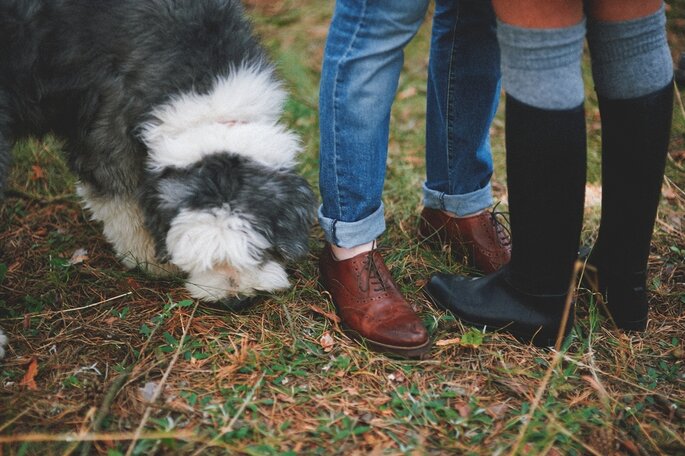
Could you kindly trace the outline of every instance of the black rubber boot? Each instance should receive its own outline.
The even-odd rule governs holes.
[[[599,96],[599,103],[602,125],[602,212],[598,240],[588,260],[597,270],[599,291],[603,294],[607,309],[618,328],[640,331],[645,329],[648,315],[648,307],[646,289],[646,272],[652,234],[659,201],[671,128],[673,93],[673,83],[660,90],[639,98],[620,100],[611,100]]]
[[[426,288],[428,295],[438,304],[470,324],[508,331],[517,337],[540,346],[553,345],[559,332],[577,251],[582,224],[586,162],[586,138],[583,106],[569,110],[544,110],[529,106],[507,95],[506,115],[507,172],[512,241],[512,258],[510,263],[499,271],[483,278],[471,279],[445,274],[434,274]],[[565,328],[569,332],[573,322],[572,312]]]

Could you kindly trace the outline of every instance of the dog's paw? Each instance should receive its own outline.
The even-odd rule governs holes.
[[[3,359],[6,353],[5,347],[6,347],[8,343],[8,339],[7,337],[2,330],[1,328],[0,331],[0,359]]]

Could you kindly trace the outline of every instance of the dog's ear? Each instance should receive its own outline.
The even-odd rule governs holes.
[[[183,199],[187,195],[178,193],[183,191],[184,187],[176,184],[175,177],[167,176],[163,174],[159,174],[154,176],[149,176],[140,199],[145,216],[145,225],[153,238],[155,243],[155,255],[157,260],[162,263],[167,262],[171,259],[166,244],[166,237],[173,219],[179,213]]]
[[[271,222],[271,229],[269,233],[263,233],[275,247],[279,255],[286,261],[294,261],[303,257],[308,251],[309,234],[315,220],[316,210],[316,198],[309,184],[302,178],[293,173],[289,177],[289,185],[284,191],[276,196],[273,203],[274,213]]]

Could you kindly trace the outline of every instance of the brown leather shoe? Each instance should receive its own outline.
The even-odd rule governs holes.
[[[511,243],[510,236],[491,211],[485,211],[472,216],[456,218],[449,216],[439,209],[424,208],[421,214],[419,233],[422,238],[429,240],[435,240],[445,244],[449,244],[459,254],[467,257],[467,262],[483,273],[488,274],[496,271],[509,262],[511,255]]]
[[[420,357],[429,350],[431,344],[426,328],[399,291],[379,252],[375,249],[358,255],[350,259],[338,261],[334,259],[330,245],[326,244],[320,258],[320,279],[322,284],[330,294],[347,333],[352,337],[365,343],[374,350],[410,358]]]

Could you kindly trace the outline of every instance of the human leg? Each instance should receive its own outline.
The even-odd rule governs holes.
[[[372,241],[385,230],[381,197],[386,167],[390,112],[403,62],[403,48],[415,34],[424,18],[428,0],[412,2],[394,2],[390,0],[337,0],[325,49],[320,88],[320,185],[322,204],[319,210],[319,220],[328,242],[339,247],[352,247]]]
[[[365,342],[374,349],[409,357],[418,357],[431,347],[426,328],[399,291],[377,250],[371,250],[375,240],[385,229],[381,196],[386,167],[390,112],[403,62],[403,48],[414,35],[423,21],[428,1],[396,2],[389,0],[337,0],[325,50],[320,91],[320,184],[322,204],[319,210],[319,220],[328,243],[321,254],[319,266],[322,284],[330,294],[348,334]]]
[[[500,88],[499,52],[495,28],[495,16],[490,2],[466,0],[459,1],[439,0],[436,4],[433,25],[427,90],[426,155],[427,178],[423,188],[424,209],[421,215],[420,234],[424,237],[450,244],[478,269],[484,272],[492,272],[508,262],[510,250],[507,234],[488,210],[492,203],[490,180],[492,173],[492,160],[489,139],[489,128],[498,105]]]
[[[575,25],[562,28],[547,28],[544,22],[528,28],[501,22],[498,31],[501,52],[504,86],[507,93],[506,120],[507,166],[512,237],[512,258],[510,264],[496,273],[479,279],[467,280],[457,276],[437,274],[431,278],[427,291],[434,300],[467,322],[492,328],[501,328],[538,345],[551,345],[560,327],[581,230],[585,179],[585,133],[583,103],[583,87],[580,66],[585,27],[580,17]],[[528,9],[545,2],[528,4]],[[550,16],[550,24],[556,24],[556,18]]]
[[[490,181],[492,173],[492,160],[489,139],[489,129],[499,101],[500,63],[494,13],[489,2],[466,0],[437,0],[434,15],[427,86],[426,153],[427,177],[424,190],[424,204],[428,207],[449,211],[459,216],[465,216],[484,210],[492,204]]]
[[[591,16],[588,22],[588,41],[592,57],[593,75],[598,96],[602,127],[602,212],[598,239],[590,259],[591,263],[598,268],[600,288],[604,295],[609,312],[617,327],[632,330],[643,330],[647,324],[648,308],[646,290],[646,272],[652,234],[658,206],[670,131],[673,95],[672,64],[665,33],[665,16],[660,2],[646,10],[647,2],[639,2],[638,17],[626,18],[624,9],[619,8],[611,9],[611,2],[593,2],[590,13],[597,11],[601,19]],[[632,2],[622,2],[624,7],[630,11]]]

